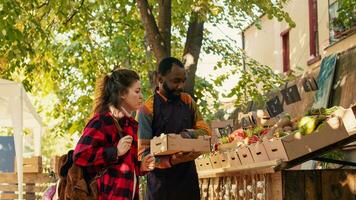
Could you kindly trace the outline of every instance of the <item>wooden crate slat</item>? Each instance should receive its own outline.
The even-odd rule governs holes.
[[[42,162],[42,156],[32,156],[34,157],[27,158],[23,158],[23,172],[26,173],[41,173],[43,169]],[[15,161],[14,166],[15,172],[17,172],[17,167],[16,158]]]
[[[284,187],[283,195],[284,197],[288,197],[288,199],[292,200],[296,200],[305,199],[304,194],[305,194],[304,189],[305,189],[304,180],[304,176],[305,172],[303,171],[295,171],[289,170],[291,171],[283,171],[282,176],[283,174],[283,189]]]
[[[310,171],[306,171],[305,176],[305,199],[312,200],[317,200],[321,199],[322,195],[321,190],[321,183],[322,185],[321,178],[321,171],[319,170],[314,170]]]
[[[282,172],[277,172],[275,173],[266,175],[266,181],[265,185],[266,189],[266,200],[281,200],[283,199],[282,194],[283,194],[282,187]]]
[[[0,191],[3,191],[1,192],[6,191],[6,192],[9,191],[17,191],[18,190],[18,186],[13,184],[11,185],[0,185]]]
[[[24,186],[23,189],[24,192],[42,192],[46,190],[50,185],[39,186],[37,185],[33,188]],[[9,192],[16,191],[17,193],[18,189],[17,185],[11,184],[13,185],[0,185],[0,191],[4,191]]]
[[[8,200],[17,199],[18,197],[18,195],[17,194],[5,193],[1,193],[0,195],[0,199],[2,200],[6,200],[4,199]]]
[[[54,182],[53,178],[51,178],[48,174],[38,173],[25,173],[23,179],[24,183],[49,183]],[[17,183],[17,174],[15,173],[1,173],[0,178],[0,183]]]

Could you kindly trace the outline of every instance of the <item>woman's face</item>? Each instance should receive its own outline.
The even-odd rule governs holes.
[[[142,93],[141,92],[141,88],[140,81],[138,80],[132,84],[127,90],[127,93],[122,96],[122,107],[128,111],[128,112],[132,112],[138,110],[142,103],[143,99]]]

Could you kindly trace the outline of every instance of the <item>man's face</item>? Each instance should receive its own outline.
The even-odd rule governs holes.
[[[175,96],[179,96],[182,91],[183,91],[185,80],[186,82],[186,74],[185,69],[173,64],[173,65],[170,72],[164,76],[161,76],[160,79],[160,88],[163,88],[167,95],[173,97]]]

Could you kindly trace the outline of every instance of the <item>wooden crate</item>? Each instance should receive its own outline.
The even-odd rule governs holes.
[[[267,152],[265,148],[263,143],[259,142],[256,142],[256,143],[249,145],[249,147],[252,157],[255,163],[256,162],[263,162],[268,161],[270,160],[267,154]]]
[[[249,146],[244,146],[246,147],[241,147],[237,149],[237,152],[239,157],[242,164],[243,165],[247,165],[253,163],[254,163],[254,161],[250,151],[248,147]]]
[[[287,161],[295,159],[302,156],[320,149],[329,145],[333,144],[346,138],[349,136],[341,119],[337,116],[327,120],[319,129],[308,135],[298,135],[296,134],[287,136],[279,139],[279,138],[271,140],[266,140],[263,142],[267,152],[268,156],[271,160],[280,159]]]
[[[23,172],[26,173],[41,173],[43,169],[42,162],[42,156],[35,156],[33,157],[27,158],[23,158]],[[17,172],[17,167],[16,158],[15,161],[15,172]]]
[[[343,123],[349,135],[351,135],[356,134],[356,105],[354,105],[349,108],[345,109],[341,109],[337,110],[334,114],[342,118]]]
[[[216,151],[218,152],[211,153],[210,155],[210,159],[212,164],[212,168],[215,169],[225,168],[228,167],[228,158],[226,154],[222,152]]]
[[[233,167],[240,166],[242,165],[240,160],[238,156],[237,150],[235,149],[230,149],[232,150],[227,150],[229,151],[224,152],[227,156],[226,155],[227,159],[227,167]]]
[[[155,155],[169,155],[174,154],[180,152],[201,152],[203,153],[210,152],[211,143],[210,140],[210,136],[200,136],[196,139],[191,139],[183,138],[178,134],[162,134],[158,137],[154,137],[154,138],[150,140],[150,145],[151,153]]]
[[[25,173],[23,177],[23,199],[29,200],[42,199],[43,194],[46,189],[51,186],[55,184],[55,179],[49,176],[49,174],[39,173]],[[18,199],[17,173],[0,173],[0,199]]]
[[[204,157],[200,157],[196,159],[195,160],[196,167],[197,171],[203,171],[212,169],[212,164],[210,158],[210,154],[209,156],[205,156],[204,154]]]
[[[199,179],[202,184],[202,196],[204,200],[216,200],[220,199],[229,200],[244,200],[248,199],[269,200],[317,200],[321,199],[326,200],[356,200],[356,170],[344,169],[340,169],[336,170],[289,170],[266,174],[245,174],[220,177],[205,178]],[[215,189],[209,190],[205,189],[210,186]]]

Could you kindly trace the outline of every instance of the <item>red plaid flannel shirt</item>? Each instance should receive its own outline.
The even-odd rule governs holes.
[[[119,120],[119,124],[122,129],[120,132],[113,119],[109,113],[100,113],[95,115],[87,124],[79,141],[74,151],[74,156],[75,164],[84,167],[89,177],[95,177],[96,174],[102,172],[107,168],[107,170],[104,175],[97,179],[99,192],[99,200],[129,200],[133,199],[138,199],[138,194],[139,188],[138,177],[136,177],[136,185],[135,194],[133,194],[134,180],[134,170],[136,175],[143,175],[140,171],[140,163],[137,158],[137,135],[138,123],[132,117],[124,117]],[[125,155],[118,157],[117,152],[117,146],[119,139],[126,135],[131,135],[133,138],[131,148]]]

